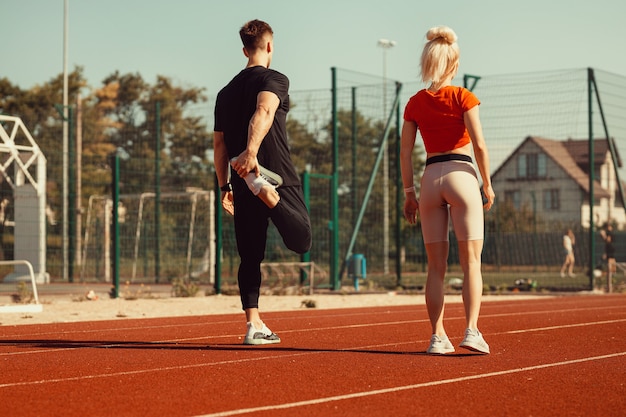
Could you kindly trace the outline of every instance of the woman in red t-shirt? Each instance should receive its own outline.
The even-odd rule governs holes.
[[[416,224],[419,209],[423,236],[428,258],[428,268],[426,288],[426,303],[432,327],[431,342],[427,352],[431,354],[443,354],[453,352],[454,348],[447,336],[443,323],[444,307],[444,283],[449,249],[448,226],[450,217],[458,241],[460,261],[464,276],[463,294],[466,316],[466,331],[461,347],[482,353],[489,353],[489,348],[478,328],[478,322],[483,284],[481,269],[481,257],[484,235],[483,209],[490,210],[495,198],[489,173],[489,160],[478,111],[479,100],[467,89],[450,85],[457,72],[459,63],[459,51],[456,35],[452,29],[443,26],[430,29],[426,35],[427,41],[421,57],[421,79],[430,86],[416,93],[406,105],[402,130],[401,168],[405,194],[404,215],[411,224]],[[412,156],[418,128],[427,153],[426,167],[420,183],[420,197],[418,201],[414,184]],[[472,150],[482,179],[483,202],[472,156]]]

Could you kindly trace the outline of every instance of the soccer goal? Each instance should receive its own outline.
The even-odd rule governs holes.
[[[271,288],[278,288],[285,292],[287,288],[297,288],[302,289],[308,281],[309,294],[313,295],[315,286],[315,282],[328,281],[328,274],[313,262],[264,262],[260,264],[263,282]]]
[[[127,282],[149,281],[155,276],[152,272],[159,261],[164,267],[164,274],[167,278],[186,277],[214,282],[215,248],[214,211],[214,192],[197,189],[189,189],[183,192],[160,193],[160,219],[156,219],[156,195],[151,192],[129,195],[120,195],[118,214],[120,234],[121,276]],[[111,282],[112,242],[111,230],[113,203],[109,195],[93,195],[89,199],[83,243],[81,270],[81,281],[92,280]]]

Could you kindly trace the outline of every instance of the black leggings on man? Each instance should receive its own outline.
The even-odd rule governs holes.
[[[310,249],[312,241],[310,218],[304,200],[301,186],[285,186],[277,189],[280,196],[280,200],[277,206],[271,209],[247,189],[235,190],[234,195],[234,202],[235,212],[234,216],[237,247],[241,262],[238,273],[238,281],[243,309],[258,308],[259,293],[261,282],[261,274],[260,265],[265,256],[266,243],[269,220],[275,225],[287,248],[301,255]]]

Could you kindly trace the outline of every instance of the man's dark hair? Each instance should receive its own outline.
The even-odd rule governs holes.
[[[273,30],[269,24],[263,21],[255,19],[250,21],[243,25],[239,32],[243,45],[247,51],[252,51],[263,46],[262,44],[263,36],[267,33],[273,34]]]

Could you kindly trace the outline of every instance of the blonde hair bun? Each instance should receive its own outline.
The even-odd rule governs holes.
[[[455,32],[450,28],[446,26],[436,26],[427,31],[426,37],[428,41],[424,46],[420,60],[421,72],[421,77],[423,82],[431,82],[436,89],[449,76],[453,76],[458,67],[458,62],[460,53]]]
[[[446,26],[437,26],[429,29],[426,35],[426,39],[429,41],[434,41],[440,39],[451,45],[457,42],[457,36],[455,32],[450,28]]]

